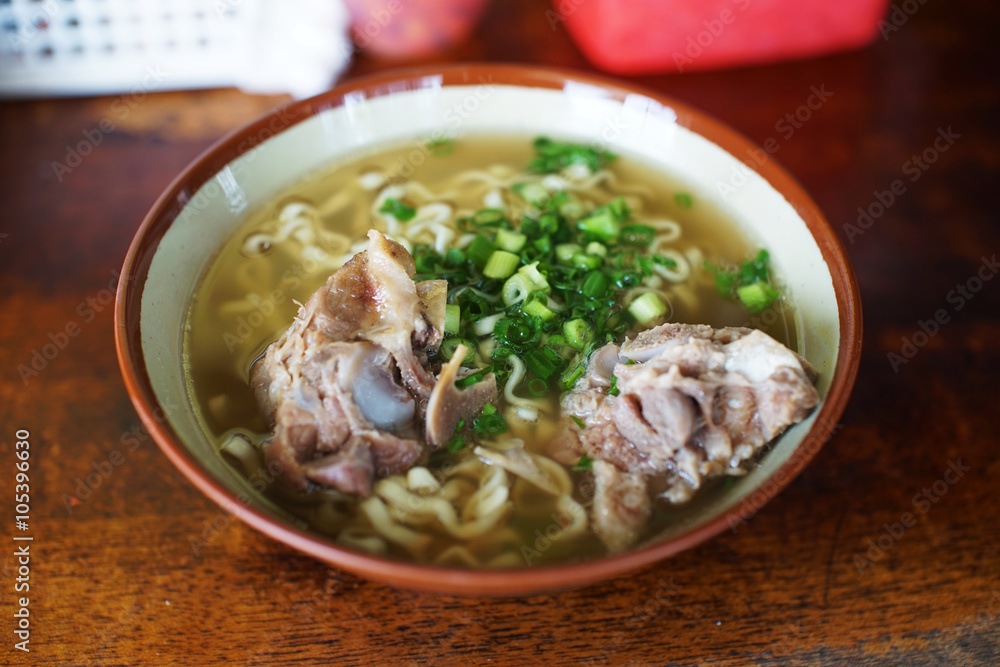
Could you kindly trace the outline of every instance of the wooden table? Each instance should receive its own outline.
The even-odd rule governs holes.
[[[905,26],[861,51],[814,60],[730,71],[635,78],[730,123],[758,143],[778,139],[777,159],[802,181],[843,236],[860,280],[866,321],[861,372],[841,429],[804,473],[745,526],[643,571],[580,590],[529,599],[487,600],[424,595],[386,587],[328,568],[236,522],[219,522],[220,511],[180,475],[146,436],[123,388],[114,353],[110,293],[132,235],[155,198],[181,168],[222,134],[283,101],[226,90],[67,100],[14,102],[1,105],[0,366],[0,486],[4,551],[0,662],[12,664],[540,664],[996,664],[1000,655],[1000,531],[998,527],[997,378],[1000,374],[1000,280],[997,274],[1000,155],[1000,102],[993,40],[1000,9],[984,1],[956,6],[934,1],[922,5]],[[543,0],[497,1],[473,39],[441,60],[517,60],[591,69],[562,30],[550,31]],[[15,431],[30,430],[30,531],[14,528]],[[824,86],[833,96],[789,137],[776,124],[807,101],[812,86]],[[107,118],[115,127],[69,172],[52,167]],[[14,592],[18,567],[11,533],[30,534],[30,593]],[[21,595],[30,595],[30,654],[14,650],[14,613]],[[349,77],[387,66],[360,57]],[[859,226],[859,207],[872,217]],[[195,554],[191,540],[207,541]]]

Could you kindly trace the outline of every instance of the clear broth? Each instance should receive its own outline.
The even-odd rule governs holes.
[[[319,208],[323,226],[360,240],[374,223],[369,211],[375,192],[358,187],[359,176],[373,170],[394,174],[410,172],[407,178],[440,192],[442,183],[462,171],[502,163],[520,171],[532,156],[530,136],[461,138],[447,156],[426,155],[417,167],[407,160],[414,150],[414,144],[376,151],[362,158],[329,166],[298,184],[249,217],[219,251],[202,278],[191,301],[185,339],[185,363],[190,396],[208,437],[219,447],[236,433],[258,445],[271,435],[248,386],[249,369],[256,358],[289,327],[301,303],[325,282],[329,272],[287,252],[273,251],[261,256],[247,256],[242,243],[256,230],[271,224],[288,202],[307,202]],[[669,218],[681,224],[682,235],[672,246],[681,251],[696,247],[713,263],[734,264],[753,255],[757,249],[732,223],[683,184],[628,156],[621,156],[608,166],[624,189],[637,186],[654,194],[645,200],[642,219]],[[754,326],[795,350],[795,330],[788,303],[777,302],[772,312],[750,317],[741,306],[720,297],[709,271],[694,265],[687,284],[693,299],[673,299],[670,321],[725,326]],[[587,537],[540,552],[532,564],[597,557],[606,551],[589,531]],[[556,519],[544,509],[513,516],[509,524],[531,548]],[[313,523],[315,503],[274,485],[267,492],[280,506]],[[686,513],[684,507],[661,506],[647,528],[647,540]],[[528,449],[540,450],[555,431],[552,423],[530,429]],[[324,204],[339,195],[350,199],[331,216],[322,215]],[[477,195],[448,201],[459,208],[477,209],[483,206]],[[587,502],[587,475],[572,473],[581,502]],[[698,494],[716,494],[723,484],[715,483]],[[690,195],[691,206],[680,195]],[[609,196],[618,191],[610,186]]]

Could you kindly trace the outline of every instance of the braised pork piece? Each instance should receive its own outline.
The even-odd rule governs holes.
[[[814,385],[817,373],[804,359],[759,330],[668,323],[648,330],[621,345],[609,344],[592,355],[587,372],[563,399],[565,430],[552,446],[553,457],[570,464],[585,454],[594,461],[596,487],[592,520],[594,531],[611,551],[623,551],[639,538],[650,514],[649,496],[654,493],[673,503],[687,502],[706,480],[717,476],[745,474],[740,466],[792,424],[802,421],[820,401]]]
[[[453,434],[457,420],[477,415],[485,403],[497,401],[496,381],[492,375],[463,390],[456,389],[457,364],[447,364],[437,377],[429,368],[427,354],[441,344],[445,317],[446,281],[413,282],[414,262],[406,249],[372,229],[369,248],[350,259],[302,307],[291,327],[268,348],[251,372],[251,382],[259,407],[275,432],[264,450],[266,459],[280,463],[283,480],[302,490],[315,483],[364,497],[370,496],[374,480],[410,469]],[[465,350],[457,350],[453,358],[460,363]]]

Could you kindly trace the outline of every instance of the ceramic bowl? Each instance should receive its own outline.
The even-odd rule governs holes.
[[[504,595],[526,594],[581,585],[618,575],[673,555],[725,530],[738,528],[801,471],[827,439],[845,407],[860,358],[861,316],[857,287],[845,253],[828,222],[799,184],[764,152],[724,125],[662,94],[590,75],[520,66],[466,65],[390,72],[348,82],[324,94],[281,108],[225,137],[182,172],[157,201],[139,228],[125,261],[116,302],[116,345],[124,380],[136,410],[163,452],[192,483],[226,510],[267,535],[334,566],[395,585],[444,593]],[[249,488],[246,481],[222,459],[200,428],[187,392],[182,361],[182,339],[187,307],[198,280],[220,246],[250,213],[320,167],[362,153],[375,144],[412,143],[416,151],[429,136],[498,133],[557,136],[606,145],[612,151],[635,155],[685,183],[696,197],[710,200],[772,255],[772,263],[797,309],[799,350],[819,371],[818,387],[824,402],[807,420],[786,432],[748,475],[665,531],[659,538],[627,553],[572,564],[505,570],[468,570],[418,565],[351,551],[305,528]]]

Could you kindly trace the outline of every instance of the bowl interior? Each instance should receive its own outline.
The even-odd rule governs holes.
[[[843,335],[852,300],[850,272],[828,226],[798,187],[773,163],[757,171],[742,162],[753,148],[738,136],[676,103],[585,79],[552,75],[526,83],[516,70],[466,69],[460,73],[414,75],[349,87],[275,113],[227,139],[185,172],[158,203],[137,236],[125,268],[132,297],[119,306],[120,355],[134,401],[166,452],[196,484],[238,516],[278,538],[325,559],[369,575],[409,585],[461,592],[494,592],[481,578],[518,576],[517,572],[435,574],[426,578],[433,568],[395,563],[342,550],[326,538],[306,532],[300,522],[258,494],[220,457],[203,433],[186,388],[182,343],[188,303],[202,274],[221,245],[251,213],[294,184],[326,166],[368,153],[376,146],[413,146],[409,159],[416,163],[426,158],[425,144],[432,138],[505,133],[524,139],[541,134],[598,145],[643,161],[688,185],[693,196],[712,203],[745,231],[751,240],[771,251],[772,263],[796,307],[799,351],[819,370],[818,390],[827,398],[836,377],[836,392],[846,394],[854,373],[841,354]],[[788,431],[754,469],[729,491],[695,507],[655,543],[628,555],[611,558],[602,567],[567,566],[564,580],[537,577],[538,588],[580,583],[637,566],[688,546],[721,529],[723,517],[733,517],[767,479],[780,489],[819,447],[802,446],[816,419],[831,425],[843,407],[839,400]],[[535,578],[522,576],[522,587],[531,590]]]

